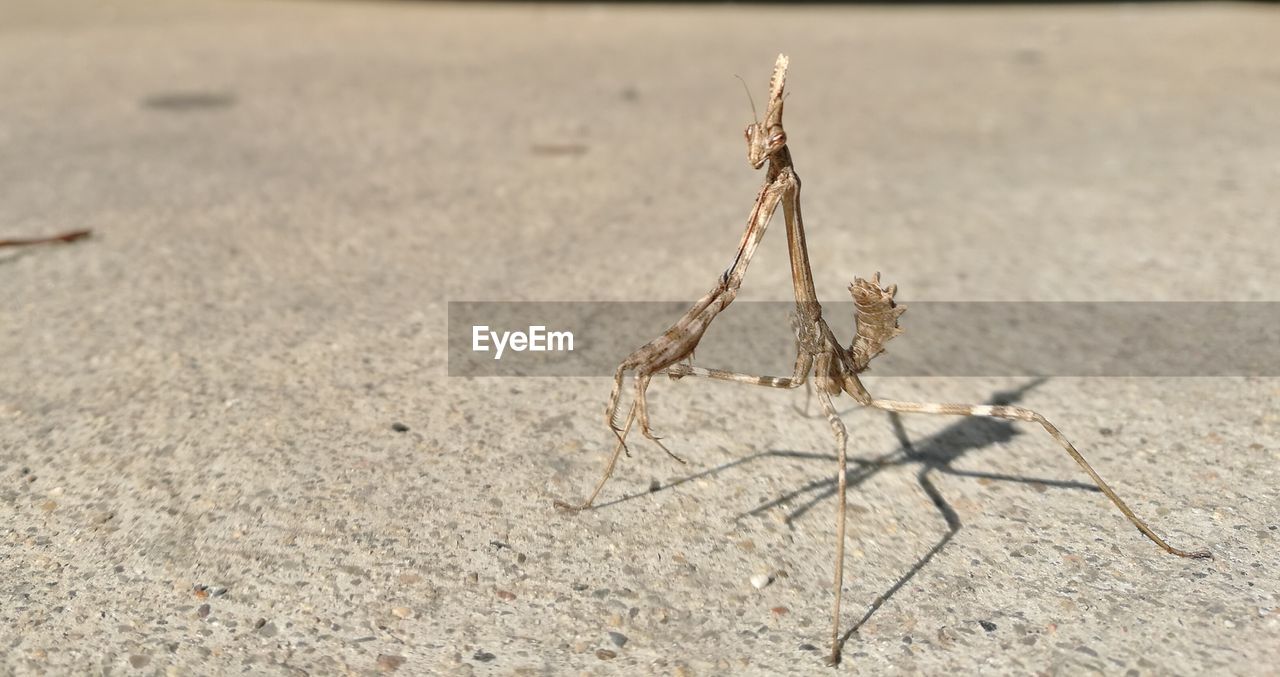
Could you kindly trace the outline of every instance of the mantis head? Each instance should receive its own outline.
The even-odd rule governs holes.
[[[787,138],[782,126],[783,94],[788,58],[780,54],[775,65],[775,69],[771,78],[769,102],[763,122],[755,121],[747,127],[744,133],[747,142],[748,160],[753,168],[758,169],[775,154],[786,146]],[[754,104],[752,104],[753,112],[754,119]]]
[[[745,130],[749,162],[754,169],[760,169],[768,159],[786,145],[786,134],[780,124],[764,128],[762,124],[753,122]]]

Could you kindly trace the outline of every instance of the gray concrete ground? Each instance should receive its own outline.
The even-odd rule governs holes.
[[[750,114],[735,72],[759,92],[777,51],[792,55],[787,123],[801,176],[820,295],[841,300],[851,277],[880,270],[906,300],[1278,300],[1280,12],[1244,5],[964,7],[570,6],[312,2],[121,3],[5,3],[0,10],[0,237],[94,227],[92,241],[0,254],[0,673],[503,674],[819,674],[829,624],[834,462],[827,424],[793,411],[803,395],[704,383],[655,384],[655,424],[689,466],[639,443],[594,512],[568,518],[552,510],[552,498],[583,496],[611,446],[600,419],[607,379],[448,379],[444,347],[446,300],[684,300],[703,292],[727,263],[760,178],[745,165],[740,131]],[[916,455],[904,454],[887,418],[843,404],[855,454],[844,625],[849,630],[883,597],[845,649],[844,673],[1277,674],[1280,648],[1277,379],[910,379],[870,379],[882,396],[982,402],[1004,391],[1055,419],[1138,510],[1175,543],[1214,550],[1215,561],[1184,561],[1163,554],[1135,532],[1044,434],[1026,427],[922,417],[903,420]],[[768,236],[741,298],[789,298],[782,230]]]

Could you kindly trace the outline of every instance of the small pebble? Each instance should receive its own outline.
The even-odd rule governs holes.
[[[781,616],[785,615],[789,613],[789,609],[784,606],[780,606],[771,608],[772,613],[777,616]]]
[[[496,591],[496,595],[500,598],[504,600],[510,601],[516,599],[516,595],[508,591],[500,589]]]
[[[400,422],[396,422],[392,424],[391,428],[393,431],[401,433],[407,432],[411,429],[406,425]]]
[[[473,655],[472,659],[482,662],[489,662],[496,659],[496,655],[482,650],[477,650]]]
[[[210,605],[206,603],[201,605],[197,610],[197,614],[199,618],[206,618],[210,613]]]
[[[659,491],[662,487],[661,482],[655,479],[650,482],[648,489],[649,492],[654,492]]]
[[[766,574],[758,574],[751,576],[750,581],[751,585],[757,589],[762,589],[767,586],[773,581],[772,577]]]
[[[984,620],[980,620],[979,623],[984,630],[989,633],[993,632],[997,629],[997,625],[992,622]]]
[[[400,656],[384,654],[379,654],[376,660],[376,664],[379,671],[384,672],[392,672],[398,669],[404,663],[406,659]]]
[[[616,658],[617,655],[616,652],[606,649],[598,649],[594,654],[601,660],[610,660]]]
[[[413,614],[412,609],[407,607],[396,607],[391,610],[392,614],[399,618],[404,619],[410,618]]]
[[[628,637],[622,633],[611,631],[608,634],[611,642],[620,649],[628,642]]]
[[[209,591],[213,597],[221,597],[227,593],[228,589],[224,587],[214,587],[209,589]]]
[[[135,668],[142,668],[148,665],[150,661],[150,657],[145,655],[131,655],[129,659],[130,664]]]

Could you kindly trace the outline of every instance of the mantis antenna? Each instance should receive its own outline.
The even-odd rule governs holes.
[[[759,124],[758,114],[755,108],[753,97],[751,96],[749,87],[742,76],[735,74],[735,78],[739,79],[747,96],[753,112],[753,121]]]

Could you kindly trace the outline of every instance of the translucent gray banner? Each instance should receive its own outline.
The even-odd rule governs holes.
[[[886,352],[871,362],[872,375],[894,376],[1280,376],[1280,302],[974,302],[913,302],[900,321],[906,333],[888,343]],[[619,363],[631,352],[669,328],[692,304],[681,302],[449,302],[448,367],[449,376],[611,376]],[[761,375],[789,375],[796,350],[789,315],[795,306],[790,302],[738,302],[717,318],[693,355],[695,365]],[[853,337],[853,303],[824,304],[822,314],[846,347]]]

